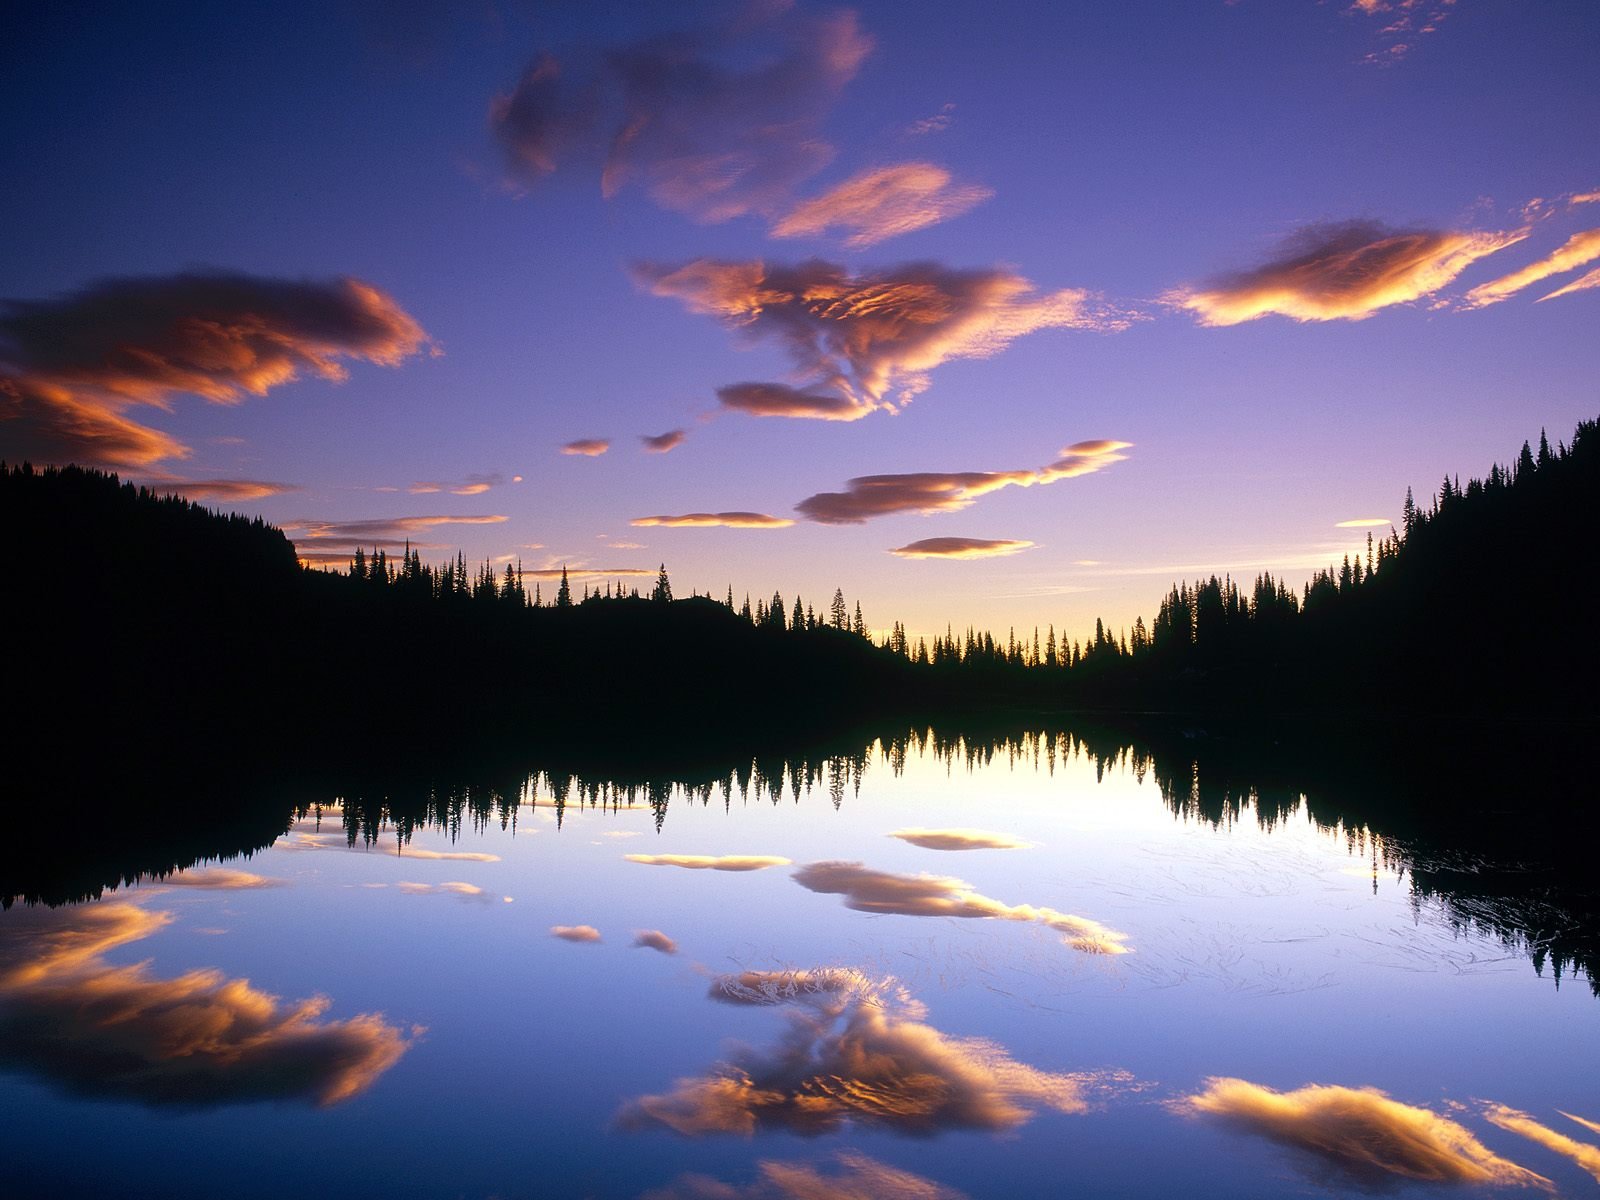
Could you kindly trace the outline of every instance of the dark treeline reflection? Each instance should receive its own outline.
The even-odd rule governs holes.
[[[1303,813],[1371,861],[1374,874],[1404,877],[1418,905],[1435,904],[1457,925],[1490,934],[1529,955],[1536,969],[1559,982],[1577,970],[1593,982],[1600,967],[1600,901],[1589,834],[1593,784],[1578,737],[1545,727],[1405,729],[1382,727],[1204,730],[1177,723],[1059,723],[1036,719],[935,726],[901,725],[828,741],[692,753],[551,750],[475,772],[445,766],[354,770],[277,782],[223,775],[168,780],[156,799],[123,781],[124,806],[74,824],[55,797],[19,808],[0,847],[0,898],[60,904],[205,861],[247,855],[274,842],[296,819],[310,818],[360,847],[392,832],[403,848],[418,831],[514,830],[534,806],[552,810],[559,828],[577,811],[650,810],[658,831],[683,804],[735,811],[751,804],[812,806],[807,818],[861,799],[863,783],[877,773],[895,777],[916,757],[929,754],[955,772],[1007,766],[1056,775],[1070,762],[1088,763],[1099,776],[1123,769],[1156,786],[1175,819],[1221,826],[1248,820],[1269,828]]]
[[[300,813],[339,823],[351,844],[372,843],[389,829],[404,843],[418,829],[513,828],[524,805],[549,806],[560,824],[573,809],[612,810],[649,807],[660,830],[674,805],[735,806],[820,799],[834,808],[857,796],[873,771],[898,776],[911,758],[926,754],[959,771],[1002,765],[1054,774],[1073,759],[1091,764],[1099,777],[1122,768],[1156,785],[1176,819],[1222,826],[1249,819],[1268,829],[1303,812],[1371,860],[1375,873],[1407,877],[1417,904],[1436,902],[1457,925],[1486,933],[1529,955],[1536,969],[1559,982],[1577,969],[1593,983],[1600,968],[1600,909],[1589,820],[1594,788],[1580,733],[1545,727],[1376,727],[1211,731],[1173,722],[1065,723],[998,720],[994,723],[904,727],[829,745],[670,766],[642,764],[628,772],[582,762],[543,765],[471,782],[392,778],[351,784],[339,792],[336,805],[302,807]]]

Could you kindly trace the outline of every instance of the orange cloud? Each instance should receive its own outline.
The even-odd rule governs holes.
[[[160,879],[152,879],[147,882],[163,885],[212,890],[252,890],[276,886],[284,881],[236,869],[215,867],[179,871]]]
[[[225,479],[191,480],[164,477],[149,481],[146,485],[156,492],[179,495],[192,500],[217,500],[225,502],[245,502],[298,491],[299,487],[295,485],[254,480],[235,480]]]
[[[844,267],[814,259],[794,266],[702,259],[674,266],[644,263],[633,267],[636,280],[655,295],[679,300],[689,311],[716,317],[751,340],[774,339],[792,357],[801,386],[740,383],[718,391],[724,405],[759,414],[847,419],[881,408],[896,409],[928,388],[930,372],[948,360],[991,357],[1022,336],[1046,328],[1113,330],[1125,328],[1132,317],[1105,307],[1080,288],[1039,294],[1027,280],[1006,269],[957,270],[934,263],[913,263],[885,271],[851,275]]]
[[[122,411],[135,404],[167,408],[178,394],[196,395],[215,403],[233,403],[309,373],[334,381],[345,378],[344,358],[395,366],[431,344],[421,327],[388,296],[360,280],[290,281],[219,272],[109,280],[51,301],[9,301],[0,307],[0,453],[0,457],[127,468],[188,455],[188,448],[169,436],[125,418]]]
[[[821,123],[874,44],[848,9],[815,17],[781,4],[748,7],[742,19],[713,28],[690,29],[609,48],[601,54],[560,63],[547,54],[532,64],[512,91],[494,98],[488,120],[514,179],[532,183],[582,158],[590,145],[608,145],[599,182],[608,199],[628,187],[641,186],[657,205],[705,222],[720,222],[749,213],[770,214],[789,206],[794,188],[829,163],[834,151],[821,137]]]
[[[634,948],[649,948],[668,955],[676,955],[678,948],[677,943],[670,937],[658,930],[637,930],[634,935],[634,939],[632,944]]]
[[[717,513],[692,513],[677,515],[657,515],[638,518],[631,521],[631,525],[639,527],[691,527],[776,528],[792,526],[795,521],[753,512],[733,511]]]
[[[746,872],[777,866],[791,865],[791,859],[774,856],[732,855],[712,856],[669,854],[655,855],[639,854],[624,855],[627,861],[647,865],[671,866],[689,869],[704,869],[735,872]]]
[[[880,1128],[903,1134],[929,1135],[952,1129],[1010,1130],[1026,1122],[1039,1107],[1073,1114],[1087,1109],[1076,1077],[1045,1072],[1011,1058],[991,1041],[950,1037],[920,1020],[923,1010],[888,981],[871,981],[855,972],[836,970],[824,972],[750,972],[713,981],[711,997],[733,1003],[773,1005],[784,1008],[789,1028],[770,1050],[743,1049],[705,1075],[678,1080],[670,1093],[640,1097],[622,1109],[617,1122],[624,1129],[665,1128],[685,1136],[783,1131],[807,1137],[836,1132],[848,1125]]]
[[[1540,298],[1541,302],[1582,291],[1600,287],[1600,268],[1596,268],[1556,290]]]
[[[1032,844],[1008,835],[967,828],[935,829],[917,828],[905,828],[893,832],[888,835],[925,849],[952,851],[983,849],[1014,849],[1031,848]]]
[[[1236,1078],[1211,1078],[1202,1092],[1178,1102],[1178,1111],[1220,1118],[1229,1124],[1295,1150],[1359,1187],[1378,1188],[1404,1180],[1445,1184],[1485,1184],[1550,1188],[1549,1180],[1492,1153],[1459,1124],[1428,1109],[1399,1103],[1378,1089],[1312,1085],[1283,1093]]]
[[[595,927],[589,925],[567,926],[558,925],[551,927],[549,931],[551,935],[559,939],[575,943],[595,943],[601,941],[601,935]]]
[[[876,409],[875,405],[863,403],[847,395],[797,388],[774,382],[741,382],[716,388],[717,399],[724,407],[759,417],[776,417],[851,422],[861,419]]]
[[[482,525],[505,523],[506,515],[424,515],[419,516],[343,521],[297,520],[284,522],[281,527],[287,532],[299,534],[310,540],[348,542],[353,544],[387,546],[402,544],[413,536],[423,534],[436,527],[449,524]]]
[[[844,1151],[833,1156],[839,1168],[831,1174],[811,1165],[764,1160],[758,1161],[758,1178],[745,1186],[736,1186],[699,1174],[683,1175],[667,1187],[644,1192],[640,1200],[967,1200],[964,1194],[912,1173],[881,1163],[857,1152]]]
[[[1482,308],[1502,301],[1519,291],[1549,277],[1584,265],[1600,257],[1600,228],[1576,233],[1554,252],[1520,270],[1476,287],[1467,292],[1462,302],[1464,308]]]
[[[812,892],[843,895],[845,906],[857,911],[885,914],[1037,922],[1065,934],[1065,944],[1084,953],[1117,955],[1129,953],[1125,935],[1092,920],[1048,908],[1025,905],[1008,905],[977,893],[962,880],[925,874],[903,875],[871,869],[858,862],[826,861],[807,864],[793,874],[795,881]]]
[[[1224,277],[1204,288],[1179,289],[1164,296],[1165,301],[1194,312],[1203,326],[1230,326],[1276,313],[1300,322],[1365,319],[1382,308],[1423,298],[1446,286],[1475,261],[1524,239],[1526,230],[1508,232],[1394,231],[1374,222],[1356,221],[1350,223],[1308,226],[1287,241],[1277,257],[1253,270]]]
[[[596,457],[604,454],[610,449],[610,439],[590,438],[575,440],[562,445],[560,452],[565,455]]]
[[[1597,1134],[1600,1134],[1600,1123],[1559,1110],[1563,1116],[1572,1121]],[[1600,194],[1597,194],[1595,198],[1600,200]]]
[[[1486,1106],[1484,1115],[1491,1123],[1529,1139],[1545,1148],[1570,1159],[1600,1183],[1600,1147],[1591,1143],[1579,1142],[1544,1125],[1526,1113],[1500,1104],[1491,1104]],[[1600,1133],[1600,1128],[1589,1122],[1570,1118]]]
[[[405,1053],[412,1043],[378,1014],[323,1021],[329,1001],[321,998],[290,1004],[216,971],[193,971],[170,980],[151,977],[147,964],[113,966],[100,957],[106,951],[147,937],[169,923],[171,916],[128,904],[93,904],[68,908],[14,910],[0,926],[0,1066],[26,1072],[75,1095],[130,1100],[153,1106],[204,1107],[269,1100],[300,1100],[330,1106],[364,1091]]]
[[[641,435],[640,439],[646,451],[652,453],[667,453],[679,446],[686,438],[686,432],[681,429],[675,429],[659,435]]]
[[[984,539],[961,537],[937,537],[916,541],[888,551],[900,557],[924,559],[970,559],[1008,556],[1033,547],[1036,543],[1026,540],[1004,539]]]
[[[1091,474],[1127,457],[1120,452],[1132,443],[1104,439],[1077,443],[1062,450],[1057,460],[1042,469],[989,472],[915,473],[856,477],[848,481],[846,493],[816,493],[795,506],[806,520],[827,524],[860,524],[872,518],[906,512],[930,513],[962,510],[986,494],[1011,486],[1030,487]]]
[[[463,496],[480,495],[503,483],[503,477],[499,473],[470,475],[463,481],[423,481],[415,482],[406,490],[411,494],[435,494],[443,492]]]
[[[955,184],[948,170],[928,162],[910,162],[860,173],[823,195],[799,204],[772,226],[770,233],[775,238],[817,237],[836,227],[850,232],[844,243],[853,248],[861,248],[962,215],[994,194],[991,189],[976,185]]]

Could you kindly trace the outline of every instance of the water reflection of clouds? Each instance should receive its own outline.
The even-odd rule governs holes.
[[[1394,1101],[1378,1089],[1317,1085],[1281,1092],[1237,1078],[1211,1078],[1203,1090],[1176,1103],[1178,1111],[1218,1118],[1229,1124],[1300,1152],[1319,1174],[1333,1174],[1342,1181],[1371,1191],[1410,1182],[1551,1187],[1549,1180],[1493,1153],[1458,1123],[1431,1110]]]
[[[171,979],[152,978],[147,963],[116,967],[101,957],[110,950],[151,936],[170,922],[170,915],[123,902],[51,910],[33,909],[11,912],[0,923],[0,1065],[30,1073],[75,1094],[132,1100],[152,1106],[209,1106],[267,1100],[336,1104],[360,1093],[393,1065],[410,1046],[411,1040],[377,1013],[322,1021],[329,1002],[321,997],[289,1003],[215,970],[196,970]]]
[[[667,955],[675,955],[678,950],[677,943],[669,936],[658,930],[636,930],[632,944],[634,948],[650,948]]]
[[[209,890],[251,890],[279,886],[285,881],[235,869],[218,867],[178,871],[163,878],[145,880],[146,886],[179,887]]]
[[[964,1194],[907,1171],[879,1162],[857,1152],[841,1152],[834,1157],[839,1169],[832,1173],[808,1164],[763,1160],[758,1163],[758,1177],[747,1185],[736,1185],[699,1174],[684,1175],[665,1188],[649,1190],[639,1200],[965,1200]]]
[[[394,838],[380,838],[370,843],[363,841],[352,843],[343,832],[313,832],[303,828],[308,822],[298,822],[288,833],[274,842],[273,850],[294,852],[323,850],[371,853],[418,860],[493,863],[502,861],[501,856],[486,852],[464,851],[440,851],[419,847],[408,843],[402,846]]]
[[[645,865],[670,866],[692,869],[738,872],[754,871],[771,867],[790,865],[792,860],[784,857],[760,855],[734,855],[712,856],[676,854],[629,854],[624,856],[627,861]]]
[[[783,1009],[789,1027],[770,1049],[742,1048],[705,1075],[678,1080],[669,1093],[641,1097],[624,1107],[617,1120],[623,1129],[665,1128],[685,1136],[781,1131],[804,1136],[834,1133],[849,1125],[871,1126],[902,1134],[928,1136],[955,1129],[1008,1130],[1024,1124],[1038,1108],[1073,1114],[1087,1109],[1078,1076],[1046,1072],[1013,1059],[1003,1048],[985,1039],[952,1037],[921,1021],[924,1011],[891,980],[876,980],[845,968],[811,971],[751,972],[714,979],[710,995],[723,1002],[774,1006]]]
[[[1551,1151],[1569,1158],[1600,1183],[1600,1146],[1578,1141],[1539,1122],[1529,1114],[1501,1104],[1490,1104],[1485,1107],[1485,1118],[1495,1125],[1529,1139]],[[1600,1132],[1595,1123],[1562,1114],[1595,1132]]]
[[[868,868],[857,862],[826,861],[807,864],[795,872],[792,878],[813,892],[844,895],[847,908],[870,913],[1036,922],[1066,934],[1066,945],[1083,952],[1116,955],[1130,952],[1124,935],[1088,918],[1027,904],[1010,905],[977,893],[961,879],[924,874],[903,875]]]
[[[905,828],[891,832],[889,836],[899,839],[921,848],[950,851],[984,849],[1018,849],[1031,848],[1034,844],[1008,835],[967,828],[928,829],[924,828]]]

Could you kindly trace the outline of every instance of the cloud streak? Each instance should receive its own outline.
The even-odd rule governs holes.
[[[1027,540],[1007,539],[983,539],[964,537],[937,537],[915,541],[904,546],[893,548],[888,552],[903,558],[924,559],[977,559],[1009,556],[1034,547],[1035,543]]]
[[[626,861],[646,865],[678,867],[688,869],[736,872],[747,872],[771,867],[791,865],[792,860],[783,857],[754,855],[733,855],[713,856],[670,854],[651,855],[647,854],[630,854],[624,856]]]
[[[983,496],[1008,487],[1029,487],[1092,474],[1127,457],[1120,452],[1131,447],[1131,443],[1104,439],[1076,443],[1063,449],[1057,460],[1042,469],[993,472],[936,472],[866,476],[849,479],[845,493],[817,493],[795,506],[805,519],[824,524],[859,524],[873,518],[909,512],[926,514],[962,510]]]
[[[812,892],[843,895],[846,908],[868,913],[972,919],[992,919],[1039,923],[1064,934],[1065,945],[1086,953],[1114,955],[1129,953],[1126,936],[1095,921],[1049,908],[1030,905],[1009,905],[977,893],[961,879],[924,874],[903,875],[868,868],[859,862],[823,861],[804,865],[792,875],[795,881]]]
[[[895,410],[927,389],[931,372],[946,361],[993,356],[1024,335],[1049,328],[1109,331],[1125,328],[1132,317],[1106,307],[1081,288],[1040,293],[1024,278],[1004,268],[963,270],[927,262],[853,275],[841,266],[816,259],[790,266],[751,261],[701,259],[675,265],[641,263],[632,268],[636,282],[653,294],[677,300],[692,312],[715,317],[750,342],[777,342],[793,361],[797,384],[745,383],[730,385],[717,392],[724,406],[758,415],[851,421],[880,408]]]
[[[187,457],[188,446],[123,414],[132,406],[169,407],[178,395],[195,395],[216,404],[231,404],[307,375],[338,382],[347,376],[346,359],[394,367],[432,344],[423,330],[394,300],[369,284],[351,279],[293,281],[222,272],[192,272],[179,275],[109,279],[52,300],[0,302],[0,457],[121,468],[147,467],[160,460]]]
[[[967,828],[930,829],[915,827],[893,831],[888,835],[922,848],[946,851],[958,851],[982,849],[1030,849],[1033,844],[1008,835]]]
[[[168,924],[171,916],[129,904],[95,904],[55,910],[35,909],[12,912],[0,926],[0,1066],[25,1072],[76,1096],[129,1100],[156,1107],[206,1107],[271,1100],[333,1105],[359,1094],[400,1059],[412,1042],[376,1013],[329,1021],[325,997],[289,1003],[214,970],[193,971],[172,979],[153,978],[146,963],[114,967],[101,957],[108,950],[146,938]]]
[[[1600,287],[1600,268],[1596,268],[1556,290],[1540,298],[1540,302],[1583,291]]]
[[[929,162],[910,162],[862,172],[822,195],[797,205],[772,226],[770,233],[775,238],[817,237],[837,228],[847,233],[843,244],[856,250],[960,216],[994,195],[991,189],[977,185],[956,183],[947,170]]]
[[[658,527],[691,528],[722,527],[756,529],[780,528],[792,526],[795,522],[791,519],[744,511],[730,511],[717,513],[701,512],[676,515],[655,515],[634,519],[630,524],[637,527]]]
[[[1429,297],[1455,280],[1471,264],[1525,238],[1527,230],[1496,233],[1428,230],[1395,230],[1370,220],[1307,226],[1285,242],[1276,256],[1258,268],[1222,277],[1203,287],[1180,289],[1166,294],[1164,301],[1193,312],[1202,326],[1231,326],[1275,314],[1300,322],[1366,319],[1381,309]]]
[[[1517,271],[1473,288],[1463,298],[1462,307],[1469,309],[1481,308],[1501,302],[1514,294],[1547,278],[1585,265],[1600,257],[1600,228],[1576,233],[1551,254]]]
[[[600,172],[601,191],[608,199],[631,187],[642,188],[658,206],[710,224],[749,214],[771,215],[788,207],[796,186],[823,168],[834,156],[820,129],[838,96],[857,72],[874,45],[849,9],[815,16],[776,4],[749,7],[742,18],[717,28],[686,29],[559,61],[547,54],[533,62],[513,89],[493,99],[488,120],[512,179],[528,184],[589,159],[601,139],[607,143]]]
[[[176,495],[195,501],[210,500],[238,503],[268,498],[301,490],[297,485],[267,481],[236,479],[220,479],[190,480],[164,477],[149,480],[145,485],[155,492]]]
[[[622,1129],[665,1128],[686,1137],[780,1131],[808,1137],[837,1132],[848,1125],[925,1136],[956,1129],[1002,1131],[1019,1127],[1040,1108],[1073,1114],[1087,1109],[1075,1077],[1045,1072],[1015,1060],[992,1042],[951,1037],[920,1020],[922,1009],[889,980],[875,981],[855,971],[748,972],[714,980],[710,996],[728,1003],[778,1006],[788,1020],[786,1032],[770,1049],[743,1048],[705,1075],[678,1080],[670,1092],[635,1099],[617,1117]]]
[[[1501,1104],[1490,1104],[1485,1107],[1485,1118],[1499,1127],[1518,1134],[1553,1152],[1569,1158],[1600,1183],[1600,1146],[1575,1140],[1539,1122],[1526,1113]],[[1592,1123],[1569,1117],[1581,1124],[1600,1132]]]
[[[606,453],[609,449],[611,444],[609,439],[595,438],[584,438],[565,443],[560,450],[563,455],[591,457],[597,457]]]
[[[1451,1184],[1550,1187],[1549,1180],[1493,1153],[1461,1125],[1430,1110],[1397,1102],[1378,1089],[1312,1085],[1282,1093],[1234,1077],[1209,1079],[1203,1091],[1177,1102],[1177,1111],[1211,1117],[1299,1152],[1307,1161],[1361,1188],[1379,1188],[1405,1181]]]

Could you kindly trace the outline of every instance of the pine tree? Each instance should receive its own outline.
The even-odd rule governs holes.
[[[556,608],[571,608],[573,603],[566,564],[562,569],[561,579],[556,599]]]

